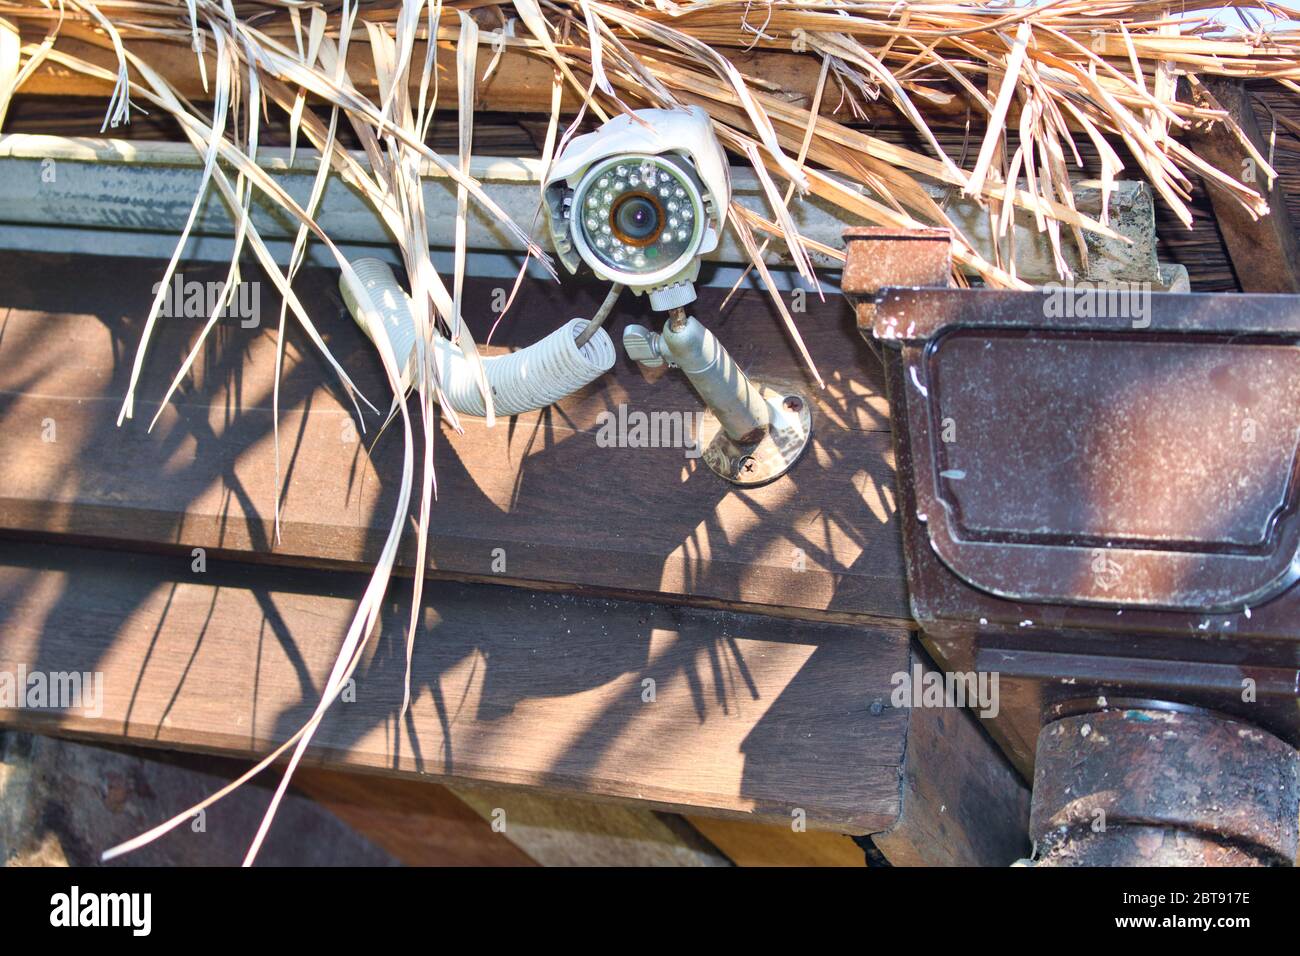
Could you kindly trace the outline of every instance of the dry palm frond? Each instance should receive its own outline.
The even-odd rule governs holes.
[[[813,365],[764,262],[770,241],[780,240],[797,270],[816,289],[812,255],[838,255],[800,236],[791,204],[810,194],[868,222],[897,227],[954,226],[926,186],[941,182],[987,205],[996,236],[1006,239],[1017,207],[1029,211],[1066,274],[1065,235],[1085,254],[1084,231],[1109,235],[1106,199],[1125,167],[1124,152],[1176,217],[1190,223],[1193,176],[1213,180],[1257,216],[1268,210],[1261,193],[1229,172],[1210,168],[1176,139],[1190,124],[1235,123],[1224,111],[1177,100],[1177,80],[1198,75],[1273,80],[1290,95],[1300,93],[1300,34],[1285,9],[1262,0],[1184,0],[1174,16],[1165,0],[1061,0],[1016,8],[955,0],[771,0],[757,9],[752,0],[320,0],[0,0],[0,125],[13,95],[53,64],[101,83],[109,95],[104,128],[129,124],[133,109],[170,115],[204,160],[200,190],[159,289],[167,289],[205,195],[215,189],[237,223],[235,248],[220,304],[171,384],[167,398],[179,387],[238,281],[241,249],[249,249],[283,296],[276,355],[278,373],[290,313],[353,397],[356,391],[314,327],[291,285],[313,237],[333,255],[363,310],[372,308],[350,265],[313,218],[330,174],[338,175],[371,203],[395,240],[410,279],[415,318],[427,346],[440,334],[454,338],[477,369],[491,424],[492,402],[475,343],[461,312],[468,206],[478,203],[525,243],[530,257],[548,262],[521,224],[512,224],[468,174],[478,88],[491,75],[503,107],[512,110],[510,70],[530,61],[554,77],[540,107],[549,117],[542,162],[549,163],[586,116],[601,119],[641,107],[702,106],[726,148],[755,169],[770,214],[734,204],[727,215],[809,366]],[[251,862],[298,760],[328,707],[356,667],[378,616],[415,493],[414,430],[405,400],[405,371],[384,341],[377,343],[405,440],[400,498],[379,560],[310,722],[238,782],[113,853],[129,851],[168,830],[292,749],[289,768],[248,855]],[[415,594],[408,634],[408,681],[434,495],[434,405],[458,429],[425,348],[413,381],[423,432]],[[256,163],[261,115],[283,112],[294,151],[303,137],[316,151],[320,165],[307,206],[300,206]],[[430,164],[456,182],[458,202],[451,287],[430,260],[420,174]],[[276,263],[248,213],[256,191],[300,223],[288,263]],[[998,242],[991,262],[954,229],[954,259],[991,286],[1022,286]],[[1078,168],[1081,141],[1099,158],[1103,203],[1096,221],[1074,207],[1070,167]],[[449,99],[458,105],[458,155],[445,158],[428,144],[437,106]],[[857,121],[890,109],[919,139],[914,150],[871,134]],[[983,132],[976,149],[949,156],[933,128],[953,121]],[[128,419],[161,300],[154,299],[121,411]],[[1272,26],[1228,33],[1216,19],[1226,7],[1267,17]],[[369,162],[365,166],[338,142],[343,120],[353,128]],[[440,99],[440,64],[454,64],[457,97]],[[1276,174],[1256,152],[1266,182]]]

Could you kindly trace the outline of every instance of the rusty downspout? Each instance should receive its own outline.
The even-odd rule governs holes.
[[[1249,723],[1200,709],[1162,701],[1092,700],[1048,712],[1037,742],[1030,828],[1037,866],[1294,865],[1300,807],[1300,756],[1287,742]],[[904,230],[871,227],[846,231],[847,259],[841,287],[855,304],[859,328],[870,343],[875,316],[874,296],[884,288],[948,286],[951,274],[950,235],[942,229]]]
[[[1046,725],[1038,737],[1030,827],[1039,866],[1248,866],[1293,865],[1297,851],[1297,815],[1300,811],[1299,758],[1291,745],[1256,727],[1203,710],[1148,702],[1063,717]]]

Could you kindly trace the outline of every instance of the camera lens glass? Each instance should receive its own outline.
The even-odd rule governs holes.
[[[658,238],[663,228],[663,217],[660,212],[661,207],[656,197],[643,193],[628,193],[618,200],[613,207],[611,215],[614,233],[623,241],[634,246],[644,246]]]
[[[678,264],[696,252],[702,239],[705,215],[698,186],[688,171],[664,156],[629,156],[610,160],[592,167],[579,185],[575,199],[574,228],[580,239],[583,253],[606,267],[631,276],[651,274]]]

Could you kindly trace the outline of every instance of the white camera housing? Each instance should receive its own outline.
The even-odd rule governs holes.
[[[543,188],[549,229],[556,254],[572,274],[584,263],[599,277],[649,295],[652,308],[660,312],[692,303],[701,257],[718,247],[731,192],[728,163],[706,113],[698,107],[668,110],[645,109],[618,116],[591,133],[575,138],[554,162]]]

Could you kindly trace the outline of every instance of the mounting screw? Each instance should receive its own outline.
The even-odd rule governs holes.
[[[788,410],[796,413],[800,411],[803,404],[802,399],[797,396],[787,396],[784,400],[783,405]]]
[[[748,475],[753,473],[756,467],[756,460],[751,456],[745,456],[738,462],[737,469],[738,474]]]

